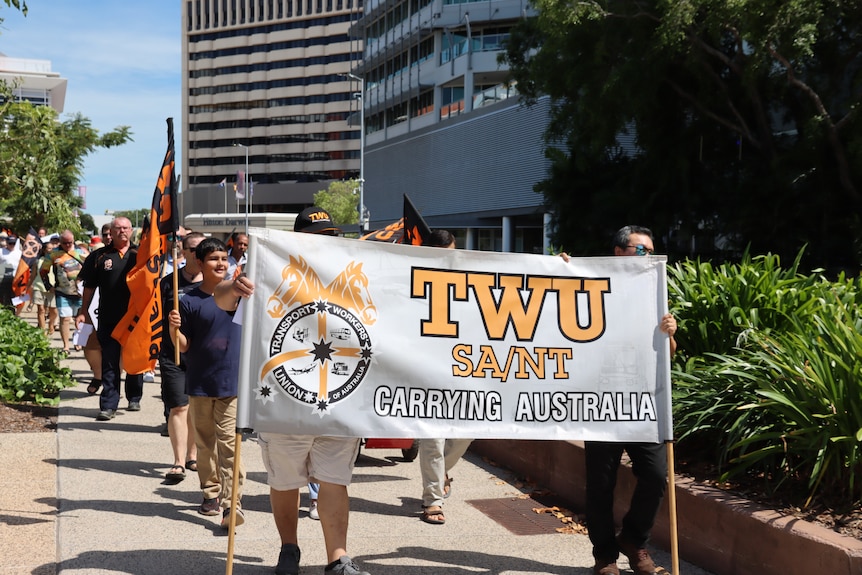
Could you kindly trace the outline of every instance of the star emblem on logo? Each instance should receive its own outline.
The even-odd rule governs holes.
[[[309,352],[314,356],[314,359],[322,364],[325,361],[331,361],[333,353],[332,343],[328,342],[321,338],[318,342],[313,344],[313,351]]]
[[[328,305],[327,300],[319,299],[314,302],[314,308],[316,312],[322,314],[328,312]]]
[[[265,405],[269,402],[275,402],[275,396],[274,391],[266,382],[259,382],[257,388],[254,389],[255,393],[256,399],[260,401]]]
[[[317,402],[314,407],[311,413],[317,414],[321,419],[329,412],[330,408],[330,404],[329,397],[327,396],[325,397],[319,397]]]

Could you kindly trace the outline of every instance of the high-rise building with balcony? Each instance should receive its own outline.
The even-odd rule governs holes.
[[[543,252],[547,249],[547,223],[550,219],[541,196],[533,191],[534,184],[546,177],[549,164],[544,155],[542,136],[549,120],[550,101],[543,99],[528,108],[520,104],[516,85],[509,83],[507,69],[496,62],[513,25],[531,12],[527,0],[366,0],[365,11],[350,33],[364,41],[363,61],[352,72],[364,82],[363,112],[366,131],[364,150],[364,195],[372,228],[382,226],[401,217],[403,193],[407,193],[432,228],[449,228],[467,248],[498,251]]]
[[[360,131],[349,123],[347,118],[358,108],[347,73],[359,63],[362,42],[348,37],[348,30],[361,14],[363,0],[189,0],[183,2],[183,76],[182,181],[184,214],[245,211],[244,200],[235,200],[234,185],[246,170],[253,194],[250,199],[252,212],[295,212],[312,203],[313,193],[326,188],[329,181],[358,176],[360,161]]]

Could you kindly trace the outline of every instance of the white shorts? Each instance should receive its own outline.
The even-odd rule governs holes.
[[[260,432],[259,437],[263,461],[268,473],[268,485],[275,490],[284,491],[300,488],[310,482],[318,483],[323,482],[346,486],[350,484],[354,465],[360,446],[360,438],[330,437],[303,435],[289,435]]]

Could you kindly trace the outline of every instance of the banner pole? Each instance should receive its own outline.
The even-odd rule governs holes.
[[[173,309],[179,312],[179,307],[178,280],[181,270],[178,266],[178,250],[176,232],[175,233],[175,238],[172,255],[174,266],[172,282],[173,296]],[[174,361],[176,366],[180,366],[180,353],[179,348],[175,345]]]
[[[666,442],[667,449],[668,475],[669,514],[671,555],[672,561],[671,571],[673,575],[679,575],[678,525],[677,524],[677,515],[675,491],[674,449],[672,440]]]
[[[237,487],[239,480],[240,460],[241,454],[242,432],[238,429],[235,436],[234,463],[233,468],[231,502],[229,520],[229,530],[228,549],[225,575],[232,575],[232,567],[234,551],[234,547],[236,520],[236,514],[238,498],[238,491]]]

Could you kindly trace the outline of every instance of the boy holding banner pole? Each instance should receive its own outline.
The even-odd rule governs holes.
[[[212,296],[215,286],[224,279],[227,269],[227,249],[222,241],[215,238],[206,238],[197,245],[195,253],[203,278],[201,284],[180,299],[180,310],[171,309],[168,316],[173,344],[186,359],[186,383],[197,448],[197,470],[204,499],[198,511],[204,515],[222,515],[221,527],[227,528],[244,523],[240,500],[245,473],[240,462],[237,481],[232,481],[234,475],[234,461],[238,460],[239,446],[236,436],[237,381],[239,365],[241,327],[233,321],[233,314],[220,309]],[[232,504],[236,512],[231,514]]]

